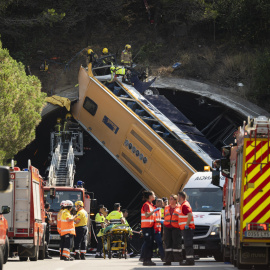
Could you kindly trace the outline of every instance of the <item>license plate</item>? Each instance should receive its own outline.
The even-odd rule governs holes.
[[[246,233],[246,237],[259,238],[270,238],[270,231],[247,231]]]
[[[51,234],[50,239],[55,240],[60,240],[60,235],[52,235]]]

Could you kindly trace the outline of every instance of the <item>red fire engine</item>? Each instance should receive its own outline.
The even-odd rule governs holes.
[[[221,215],[221,238],[223,257],[224,261],[229,261],[240,269],[255,266],[261,267],[269,265],[270,239],[270,202],[269,198],[270,192],[270,119],[260,115],[258,118],[248,119],[248,123],[239,128],[236,134],[236,142],[232,145],[223,147],[222,152],[224,158],[215,164],[221,164],[221,172],[227,178],[223,190],[223,209]],[[213,183],[219,185],[218,176],[216,179],[213,174]]]
[[[2,206],[2,209],[0,215],[0,270],[7,261],[9,253],[9,248],[8,229],[8,223],[6,219],[2,214],[6,214],[10,212],[10,208],[7,206]],[[7,167],[2,167],[1,165],[0,170],[0,192],[7,192],[8,189],[10,185],[9,184],[10,177],[9,176],[9,168]]]
[[[44,197],[46,202],[50,203],[50,212],[52,212],[52,221],[51,228],[50,243],[50,247],[58,249],[60,241],[60,236],[57,231],[57,215],[60,209],[60,205],[61,201],[67,200],[71,200],[75,204],[76,201],[83,201],[84,205],[84,208],[88,214],[88,243],[90,243],[91,235],[91,227],[90,210],[90,206],[95,208],[95,201],[93,198],[93,193],[89,193],[84,189],[82,185],[82,181],[78,181],[76,186],[72,187],[68,186],[44,186]]]
[[[0,205],[9,205],[12,213],[7,217],[9,228],[8,234],[10,247],[10,253],[17,253],[21,261],[26,261],[29,257],[31,261],[36,261],[38,259],[44,259],[45,255],[45,246],[46,248],[45,235],[46,225],[45,220],[44,199],[43,184],[43,180],[39,174],[39,171],[31,165],[30,161],[28,161],[28,168],[21,171],[18,167],[11,166],[10,173],[10,178],[13,185],[13,192],[1,194],[0,201]]]

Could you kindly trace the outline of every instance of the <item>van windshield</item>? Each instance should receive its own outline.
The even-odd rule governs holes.
[[[194,212],[221,212],[223,206],[222,197],[223,193],[221,189],[219,188],[186,188],[188,189],[184,189],[184,190],[188,196],[188,200],[192,208],[193,213]]]
[[[50,211],[54,212],[58,212],[60,209],[60,205],[61,201],[66,200],[71,200],[74,205],[76,201],[81,200],[82,200],[83,196],[82,191],[69,191],[61,190],[57,191],[56,189],[56,195],[55,199],[51,199],[50,196],[50,192],[49,190],[47,191],[48,190],[44,191],[44,197],[47,203],[48,202],[50,205]]]

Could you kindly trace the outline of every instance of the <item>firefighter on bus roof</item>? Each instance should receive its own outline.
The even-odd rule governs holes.
[[[75,228],[76,234],[74,242],[75,254],[75,259],[78,260],[80,259],[85,260],[86,249],[87,245],[87,231],[88,215],[86,211],[84,209],[84,203],[81,201],[77,201],[76,200],[75,205],[77,212],[77,218],[74,220],[75,224]]]
[[[74,259],[70,257],[70,250],[72,241],[75,234],[75,228],[74,221],[77,217],[77,215],[73,216],[70,213],[71,210],[73,206],[73,202],[69,200],[68,199],[65,203],[66,206],[64,210],[63,211],[61,218],[61,236],[64,236],[64,241],[63,250],[62,257],[63,255],[63,260],[67,261],[71,261]]]

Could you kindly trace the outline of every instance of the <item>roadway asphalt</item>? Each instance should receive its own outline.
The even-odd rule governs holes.
[[[143,266],[141,262],[138,261],[139,257],[124,259],[120,259],[112,258],[111,260],[107,259],[96,259],[92,256],[83,261],[81,260],[72,261],[68,262],[64,261],[60,261],[58,257],[53,257],[53,259],[34,262],[28,260],[27,262],[20,262],[18,257],[9,259],[7,263],[4,266],[3,270],[47,270],[49,269],[54,270],[83,269],[114,270],[128,270],[145,269],[149,269],[149,268],[158,270],[165,269],[180,269],[186,270],[190,269],[203,270],[232,270],[237,269],[233,265],[220,262],[216,262],[213,258],[203,258],[195,262],[195,266],[180,266],[176,263],[172,263],[172,266],[163,266],[163,264],[158,258],[152,259],[158,265],[150,267]]]

